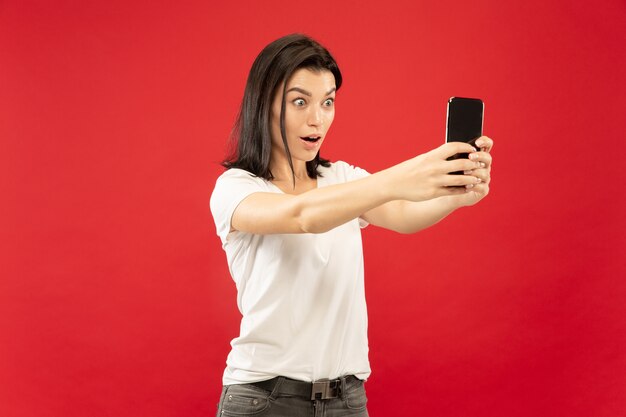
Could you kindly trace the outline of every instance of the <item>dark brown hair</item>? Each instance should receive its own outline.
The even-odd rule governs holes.
[[[239,168],[250,172],[256,176],[269,180],[274,179],[270,169],[271,145],[271,125],[270,120],[273,99],[282,82],[283,93],[280,117],[280,129],[295,187],[295,174],[285,132],[285,93],[287,81],[297,69],[306,68],[319,71],[328,69],[334,76],[337,91],[342,83],[342,76],[336,62],[327,49],[311,38],[302,34],[292,34],[280,38],[267,45],[256,58],[249,73],[241,106],[230,137],[231,143],[230,153],[222,165],[227,168]],[[316,178],[321,175],[317,169],[319,165],[326,167],[330,166],[330,161],[321,158],[319,151],[314,159],[306,163],[307,173],[310,178]]]

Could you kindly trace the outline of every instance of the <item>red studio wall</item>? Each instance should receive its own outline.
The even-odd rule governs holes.
[[[486,102],[485,133],[495,140],[491,193],[480,205],[460,210],[432,228],[414,235],[400,235],[370,227],[363,231],[372,375],[366,386],[371,416],[626,416],[626,208],[623,183],[626,94],[626,3],[619,0],[593,2],[497,1],[381,2],[358,1],[170,2],[4,1],[0,5],[0,413],[6,417],[88,416],[214,416],[230,341],[239,331],[235,292],[207,205],[251,63],[264,44],[287,33],[304,32],[324,43],[336,57],[346,79],[337,99],[337,115],[322,152],[329,159],[346,161],[374,172],[434,148],[443,142],[446,100],[451,96],[481,97]]]

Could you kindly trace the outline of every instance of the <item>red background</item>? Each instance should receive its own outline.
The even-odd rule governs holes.
[[[4,1],[0,5],[0,364],[0,416],[214,416],[230,339],[239,331],[235,292],[207,205],[251,63],[263,45],[284,34],[302,30],[327,45],[340,64],[346,81],[338,96],[336,121],[325,144],[324,155],[376,171],[438,146],[444,139],[446,101],[452,95],[483,98],[486,104],[485,133],[495,139],[492,193],[480,205],[458,211],[434,228],[408,237],[370,227],[364,231],[372,375],[367,385],[371,416],[626,416],[626,303],[624,161],[626,4],[620,0],[582,1],[375,2],[353,1],[174,2]]]

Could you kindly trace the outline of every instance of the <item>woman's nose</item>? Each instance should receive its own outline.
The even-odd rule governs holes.
[[[312,109],[311,109],[308,115],[308,119],[307,121],[308,125],[313,126],[319,126],[322,122],[322,120],[321,109],[314,108]]]

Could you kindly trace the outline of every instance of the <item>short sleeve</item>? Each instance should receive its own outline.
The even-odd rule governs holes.
[[[237,169],[232,169],[226,170],[217,180],[210,199],[210,208],[215,224],[217,233],[221,240],[222,244],[226,243],[231,227],[231,222],[232,216],[236,208],[244,198],[255,192],[264,191],[261,180],[245,170]]]
[[[335,163],[340,174],[346,182],[357,180],[372,175],[364,169],[351,165],[343,161],[337,161]],[[366,228],[369,224],[367,221],[360,217],[358,219],[360,228]]]
[[[344,171],[346,175],[346,182],[355,180],[367,177],[367,176],[372,175],[364,169],[354,166],[344,162],[345,166],[344,167]]]

